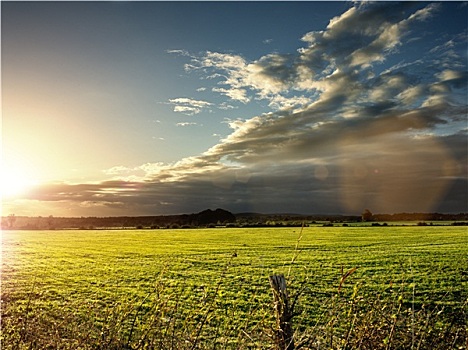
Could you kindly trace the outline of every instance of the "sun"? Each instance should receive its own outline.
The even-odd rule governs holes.
[[[28,175],[28,173],[25,168],[17,164],[13,165],[3,163],[0,173],[0,184],[1,196],[3,199],[7,199],[18,196],[24,193],[36,183]]]

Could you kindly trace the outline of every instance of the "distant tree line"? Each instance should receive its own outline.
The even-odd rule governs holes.
[[[150,229],[167,228],[181,228],[204,227],[220,225],[226,225],[229,223],[235,223],[236,217],[228,211],[221,209],[212,210],[208,209],[198,213],[192,214],[153,216],[132,216],[110,217],[44,217],[40,216],[36,217],[18,216],[11,215],[7,217],[2,217],[2,229],[28,229],[32,230],[57,229],[98,229],[107,228],[112,229],[117,228],[121,229],[130,228],[146,228]]]
[[[361,215],[363,221],[423,221],[464,221],[468,220],[468,213],[449,214],[435,213],[406,213],[384,214],[372,214],[367,208]]]
[[[4,230],[13,229],[36,230],[73,229],[147,229],[231,227],[299,227],[303,225],[315,224],[332,225],[341,223],[345,226],[349,223],[355,223],[363,221],[377,222],[408,221],[424,222],[453,221],[454,225],[466,224],[468,220],[468,213],[451,214],[431,213],[372,214],[368,209],[359,216],[333,215],[268,214],[250,213],[235,214],[222,209],[212,210],[208,209],[201,212],[192,214],[153,216],[91,217],[64,217],[44,216],[32,217],[11,215],[2,217],[1,226]]]

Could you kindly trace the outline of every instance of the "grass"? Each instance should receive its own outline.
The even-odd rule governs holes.
[[[428,349],[463,348],[466,344],[467,325],[468,251],[466,227],[337,227],[281,228],[184,230],[71,231],[3,231],[2,244],[2,348],[7,349],[213,349],[272,349],[275,322],[268,276],[281,273],[286,275],[291,298],[297,298],[295,322],[296,342],[306,349],[381,349],[399,348]]]

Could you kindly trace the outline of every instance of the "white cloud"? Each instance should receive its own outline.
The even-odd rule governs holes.
[[[427,89],[425,85],[421,84],[420,85],[414,86],[409,87],[403,91],[399,94],[397,96],[405,105],[409,105],[415,102],[421,98],[425,95]]]
[[[185,104],[193,106],[202,108],[206,106],[210,106],[212,104],[206,101],[193,99],[189,98],[176,98],[174,99],[168,100],[172,103],[177,104]]]
[[[298,108],[302,108],[309,104],[311,100],[310,98],[303,95],[301,96],[292,96],[292,97],[280,95],[279,94],[271,97],[270,99],[269,106],[276,110],[286,110],[291,109],[295,107]]]
[[[218,107],[218,108],[222,110],[227,110],[236,109],[237,107],[230,104],[226,102],[221,103]]]
[[[369,96],[370,100],[377,102],[391,99],[405,90],[408,84],[404,76],[399,74],[393,75],[390,74],[386,75],[382,75],[378,81],[378,83],[374,85],[373,89],[369,91]]]
[[[134,169],[123,166],[115,166],[111,168],[103,170],[103,172],[107,175],[115,175],[126,174],[132,171]]]
[[[179,49],[175,49],[173,50],[166,50],[166,52],[170,54],[174,54],[182,56],[189,56],[191,55],[187,52],[189,51]]]
[[[174,108],[174,112],[179,112],[188,115],[192,115],[197,114],[201,112],[201,110],[202,109],[189,106],[175,106]]]
[[[195,122],[180,122],[175,125],[182,127],[191,126],[195,126],[199,124]]]
[[[228,54],[213,52],[208,51],[205,56],[201,58],[201,62],[199,62],[202,67],[215,67],[218,69],[228,70],[227,71],[234,69],[242,69],[246,65],[246,61],[239,55]]]
[[[291,74],[295,71],[289,66],[292,64],[291,58],[293,57],[277,54],[271,54],[264,56],[259,60],[247,65],[242,73],[242,84],[245,86],[257,91],[258,95],[262,98],[265,98],[270,95],[279,93],[288,89],[290,85],[289,81],[292,80]]]
[[[224,88],[213,88],[212,91],[214,92],[218,92],[229,97],[230,99],[242,102],[242,103],[246,103],[250,102],[251,98],[247,97],[247,92],[245,89],[235,88],[228,88],[230,89]]]
[[[200,113],[204,109],[212,105],[212,103],[202,100],[197,100],[189,98],[176,98],[174,99],[170,99],[169,102],[174,105],[174,112],[179,112],[188,115],[192,115]]]
[[[436,75],[440,80],[441,81],[445,81],[461,79],[466,76],[466,73],[454,70],[447,69]]]

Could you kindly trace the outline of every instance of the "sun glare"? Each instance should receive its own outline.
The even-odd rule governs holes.
[[[17,166],[10,166],[7,164],[3,164],[1,171],[1,177],[0,181],[1,193],[2,198],[9,198],[14,197],[20,195],[28,190],[35,182],[29,177],[27,172],[23,169]]]

